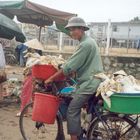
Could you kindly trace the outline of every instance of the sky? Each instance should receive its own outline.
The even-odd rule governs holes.
[[[48,7],[63,11],[74,13],[78,14],[78,16],[83,18],[87,22],[105,22],[109,20],[107,19],[111,19],[111,21],[128,21],[132,19],[137,16],[140,17],[140,0],[30,0],[30,1],[41,4]]]
[[[85,22],[101,22],[108,21],[108,19],[111,19],[111,21],[128,21],[132,19],[133,19],[133,17],[139,16],[140,18],[140,0],[30,0],[37,3],[42,4],[51,8],[55,8],[56,9],[74,13],[78,14],[78,16],[83,18],[87,21]]]

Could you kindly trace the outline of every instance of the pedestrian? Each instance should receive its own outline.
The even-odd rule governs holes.
[[[25,66],[25,64],[24,51],[29,47],[25,46],[27,45],[21,44],[17,46],[15,50],[17,53],[17,59],[19,63],[20,66],[23,67]]]
[[[93,76],[99,73],[103,72],[103,68],[101,58],[99,51],[99,49],[94,39],[86,35],[85,31],[89,30],[89,27],[87,27],[85,22],[82,18],[76,17],[74,17],[69,20],[68,24],[65,28],[70,31],[70,36],[74,39],[79,40],[79,46],[75,53],[71,56],[63,66],[64,67],[44,82],[47,84],[53,81],[54,81],[54,79],[62,74],[67,75],[71,73],[76,73],[76,79],[77,81],[76,90],[72,97],[73,98],[69,105],[67,113],[67,122],[68,134],[70,134],[71,140],[77,140],[80,135],[81,131],[81,118],[80,113],[81,115],[81,109],[83,106],[94,93],[95,95],[96,90],[101,82],[100,80]]]
[[[0,42],[0,69],[4,69],[6,65],[5,56],[3,49],[2,42]]]
[[[6,64],[5,57],[3,49],[2,42],[0,42],[0,101],[3,97],[3,87],[2,83],[6,81],[6,75],[5,68]]]

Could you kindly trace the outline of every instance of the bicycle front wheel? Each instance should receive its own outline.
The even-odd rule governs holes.
[[[29,104],[25,106],[25,107],[21,113],[19,121],[21,135],[23,136],[24,140],[51,140],[49,139],[54,140],[65,140],[63,132],[63,128],[61,116],[57,115],[55,123],[50,125],[44,123],[32,121],[32,111],[33,103],[29,103]]]
[[[102,115],[101,118],[96,118],[94,119],[89,127],[87,134],[87,136],[88,140],[139,140],[140,138],[140,136],[138,128],[137,128],[135,123],[128,117],[122,116],[122,117],[117,114],[105,114],[107,115]]]

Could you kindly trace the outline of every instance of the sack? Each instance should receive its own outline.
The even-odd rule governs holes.
[[[7,80],[7,76],[5,70],[0,70],[0,84],[6,81]]]

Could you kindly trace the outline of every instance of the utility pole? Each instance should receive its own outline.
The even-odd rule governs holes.
[[[63,37],[63,33],[61,31],[59,34],[59,51],[62,51],[62,47]]]
[[[107,34],[107,40],[106,45],[105,54],[108,55],[109,53],[110,42],[111,30],[111,19],[108,20]]]
[[[127,52],[128,54],[129,45],[130,33],[131,29],[130,28],[130,21],[128,24],[128,31],[127,44]]]

